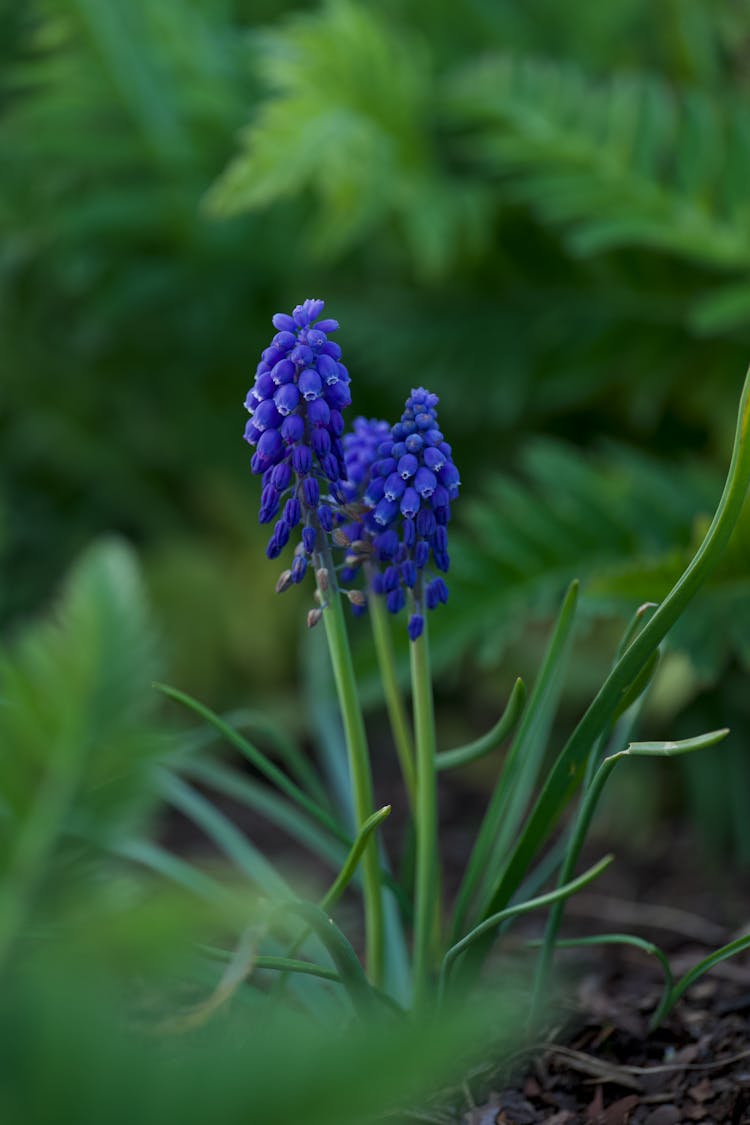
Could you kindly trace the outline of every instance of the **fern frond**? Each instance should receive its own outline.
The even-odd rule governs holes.
[[[241,138],[241,150],[208,195],[207,205],[214,214],[225,215],[263,208],[281,199],[311,192],[318,210],[304,237],[316,252],[333,256],[371,236],[378,227],[394,222],[419,265],[428,273],[442,273],[467,241],[477,247],[483,231],[486,196],[470,183],[450,178],[440,169],[430,133],[436,89],[426,43],[411,30],[397,27],[375,9],[343,0],[329,0],[321,12],[297,18],[286,29],[261,38],[260,72],[271,94]]]
[[[453,534],[451,590],[453,612],[448,633],[437,619],[432,632],[439,660],[455,652],[456,646],[473,647],[483,661],[495,663],[506,647],[531,621],[549,618],[564,586],[575,576],[582,580],[582,608],[589,618],[627,616],[640,602],[658,601],[667,593],[693,553],[704,521],[709,518],[720,490],[720,480],[713,473],[693,467],[670,468],[644,454],[617,446],[587,457],[560,443],[545,440],[532,443],[520,458],[521,479],[509,475],[492,478],[483,499],[464,503],[461,533]],[[750,629],[750,512],[748,508],[725,561],[670,638],[674,644],[685,649],[704,674],[716,675],[732,652],[747,660]]]
[[[664,82],[652,77],[618,76],[608,82],[594,81],[573,64],[547,63],[527,58],[493,57],[467,67],[455,77],[448,94],[448,111],[471,156],[504,180],[508,195],[529,205],[542,221],[562,228],[572,251],[583,256],[625,246],[642,246],[722,270],[746,270],[750,265],[750,135],[748,103],[735,95],[724,98],[693,89],[678,94]]]
[[[167,747],[164,735],[156,730],[151,682],[158,670],[158,656],[138,569],[131,551],[120,541],[104,541],[90,548],[75,566],[67,582],[55,620],[29,626],[0,656],[0,790],[3,814],[0,818],[0,854],[34,809],[40,793],[51,787],[66,794],[67,807],[60,809],[60,834],[73,832],[96,840],[101,845],[138,825],[155,800],[148,770]]]

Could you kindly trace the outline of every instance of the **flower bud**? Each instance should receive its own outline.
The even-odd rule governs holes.
[[[277,581],[275,589],[276,593],[282,593],[290,587],[292,583],[292,571],[288,569],[281,573]]]

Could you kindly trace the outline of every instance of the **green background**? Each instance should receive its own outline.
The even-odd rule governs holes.
[[[451,603],[435,617],[436,658],[448,725],[480,722],[516,672],[531,673],[551,614],[570,578],[582,577],[585,626],[569,689],[573,716],[635,605],[662,597],[694,547],[718,497],[750,342],[750,126],[747,65],[750,7],[730,0],[629,0],[593,5],[545,0],[298,5],[201,0],[50,0],[0,6],[0,552],[0,613],[9,633],[48,605],[71,561],[102,532],[118,531],[138,548],[174,682],[217,706],[284,706],[298,684],[309,590],[271,597],[277,571],[264,557],[265,530],[256,526],[259,482],[250,475],[242,403],[274,314],[309,296],[324,296],[353,378],[354,413],[396,418],[411,385],[425,384],[441,396],[441,422],[464,478],[452,539]],[[726,722],[742,730],[750,647],[750,521],[745,519],[723,569],[678,630],[654,693],[651,722],[674,736]],[[694,788],[719,840],[728,833],[722,795],[697,774]],[[372,671],[358,624],[363,683]],[[686,730],[671,721],[687,705]]]

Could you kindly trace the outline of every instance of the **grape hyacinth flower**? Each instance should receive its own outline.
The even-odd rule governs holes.
[[[263,487],[259,517],[260,523],[269,523],[278,516],[265,553],[271,560],[279,556],[297,527],[302,528],[291,569],[283,572],[276,587],[280,591],[302,581],[311,559],[321,566],[322,537],[333,529],[331,498],[343,499],[339,485],[346,475],[342,437],[344,429],[343,409],[350,404],[349,373],[341,361],[341,347],[327,337],[339,327],[334,319],[319,319],[324,307],[324,301],[308,299],[294,309],[291,315],[278,313],[271,319],[277,331],[257,366],[254,384],[244,403],[250,414],[243,438],[256,449],[251,460],[252,471],[262,476]]]
[[[450,502],[457,497],[460,483],[459,473],[452,459],[452,450],[438,427],[436,408],[439,397],[423,388],[412,389],[400,421],[393,426],[389,437],[379,445],[365,496],[370,512],[366,518],[374,555],[384,568],[373,577],[373,592],[384,595],[388,610],[396,615],[410,601],[412,610],[408,625],[410,640],[416,640],[424,630],[424,611],[448,600],[448,589],[442,574],[448,571],[450,563],[447,547],[447,527],[451,513]]]
[[[338,512],[333,538],[335,544],[348,550],[346,562],[339,569],[339,581],[343,584],[349,584],[357,578],[360,564],[365,556],[356,553],[359,548],[369,552],[369,534],[366,519],[369,509],[364,498],[369,485],[372,466],[377,459],[379,446],[390,437],[391,427],[388,422],[378,419],[367,419],[361,416],[355,419],[352,431],[345,434],[343,438],[346,478],[340,485],[343,502]],[[360,616],[367,611],[367,598],[362,592],[358,598],[355,590],[348,593],[353,615]]]
[[[345,434],[343,440],[347,477],[341,486],[346,500],[349,504],[361,504],[369,482],[371,467],[377,459],[379,446],[391,436],[391,426],[387,421],[376,419],[369,419],[359,416],[354,421],[352,431]]]

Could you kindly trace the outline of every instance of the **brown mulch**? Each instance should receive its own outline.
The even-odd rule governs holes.
[[[648,1022],[661,996],[663,978],[654,960],[631,946],[610,945],[557,951],[557,963],[568,988],[561,1000],[558,1023],[546,1029],[544,1040],[509,1062],[497,1057],[467,1077],[459,1094],[414,1120],[435,1125],[727,1125],[750,1125],[750,950],[718,965],[688,989],[659,1029],[649,1033]],[[616,930],[638,934],[656,942],[667,953],[676,980],[710,952],[750,930],[750,881],[746,872],[710,869],[696,861],[694,839],[665,832],[662,839],[652,841],[647,855],[628,854],[592,887],[567,903],[565,930],[570,937]],[[538,936],[537,923],[530,915],[506,944],[509,958],[522,954],[525,938]],[[601,846],[590,853],[588,863],[601,854]]]
[[[661,1028],[648,1035],[648,1017],[658,998],[660,982],[650,969],[629,957],[603,956],[598,967],[581,976],[575,998],[578,1018],[567,1035],[557,1031],[511,1079],[503,1072],[474,1074],[463,1086],[464,1104],[450,1112],[424,1116],[421,1120],[466,1125],[702,1125],[739,1125],[750,1122],[750,970],[742,959],[719,966],[692,987]],[[700,956],[693,949],[680,966],[680,956],[673,959],[676,968],[685,969]]]

